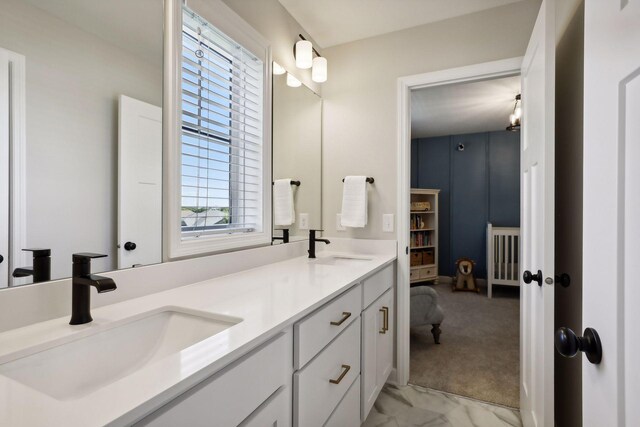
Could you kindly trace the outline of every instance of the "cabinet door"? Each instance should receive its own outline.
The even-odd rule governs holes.
[[[362,403],[361,414],[363,421],[368,414],[391,371],[393,362],[394,308],[394,302],[393,289],[390,289],[366,309],[362,314]]]
[[[244,421],[240,425],[240,427],[262,427],[266,426],[273,427],[291,427],[291,408],[292,396],[290,387],[283,386],[252,414]]]
[[[384,294],[378,301],[378,305],[382,311],[380,318],[386,316],[386,325],[382,325],[385,329],[384,333],[378,333],[376,345],[377,352],[376,369],[376,382],[380,390],[386,382],[393,367],[394,331],[394,296],[392,288]],[[383,322],[384,318],[379,321]]]

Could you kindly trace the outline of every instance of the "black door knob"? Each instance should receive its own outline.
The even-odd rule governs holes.
[[[124,245],[124,249],[128,251],[132,251],[136,249],[137,245],[133,242],[126,242]]]
[[[531,271],[527,270],[523,273],[523,279],[526,284],[530,284],[532,281],[536,281],[540,287],[542,284],[542,275],[543,277],[541,270],[538,270],[537,274],[532,274]]]
[[[558,352],[562,355],[569,358],[573,357],[580,351],[584,352],[591,363],[598,364],[602,361],[602,348],[600,339],[596,330],[592,328],[586,328],[583,333],[583,337],[577,336],[570,328],[562,327],[557,330],[555,337],[555,346]]]
[[[1,264],[4,260],[4,258],[1,254],[0,256],[0,262]]]
[[[559,275],[555,275],[555,283],[557,283],[564,287],[569,287],[571,280],[569,274],[565,273],[563,273]]]

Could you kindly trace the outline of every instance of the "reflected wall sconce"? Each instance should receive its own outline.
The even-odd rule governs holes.
[[[279,64],[277,62],[273,61],[273,64],[272,71],[274,75],[281,75],[285,73],[286,71],[284,67],[283,67]]]
[[[506,128],[506,130],[511,131],[519,131],[521,127],[522,108],[521,107],[521,94],[517,94],[515,98],[515,102],[513,110],[509,117],[510,123]]]
[[[290,87],[300,87],[301,85],[301,81],[299,80],[290,73],[287,73],[287,85]]]
[[[312,80],[317,83],[324,83],[327,79],[327,59],[321,56],[317,50],[313,47],[312,43],[299,34],[300,41],[295,43],[293,49],[296,67],[302,69],[307,69],[312,68]]]

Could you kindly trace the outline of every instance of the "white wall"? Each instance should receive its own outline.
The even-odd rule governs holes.
[[[296,69],[293,54],[293,45],[300,40],[298,35],[302,34],[306,39],[311,41],[318,50],[318,46],[308,34],[277,0],[223,0],[225,3],[267,39],[271,44],[273,60],[277,62],[303,82],[316,93],[321,93],[321,86],[311,80],[311,71]]]
[[[52,249],[52,278],[71,276],[71,253],[76,252],[96,252],[108,254],[109,258],[95,261],[95,272],[115,269],[117,186],[117,100],[120,93],[157,105],[162,105],[162,69],[147,62],[97,37],[62,21],[23,1],[3,0],[0,10],[0,46],[26,56],[27,172],[27,245],[31,247],[47,247]],[[157,37],[162,37],[162,23],[158,22]]]
[[[397,157],[397,77],[519,56],[524,54],[539,6],[539,1],[528,0],[509,5],[325,49],[323,53],[328,58],[330,77],[323,87],[323,228],[330,235],[364,238],[395,239],[396,233],[382,233],[382,213],[396,213]],[[342,178],[347,175],[366,175],[375,177],[375,184],[370,186],[368,226],[364,229],[351,229],[345,232],[336,231],[335,214],[341,210]]]

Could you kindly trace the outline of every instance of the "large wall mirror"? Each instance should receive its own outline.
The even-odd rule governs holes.
[[[108,256],[93,261],[93,270],[98,272],[162,261],[162,176],[163,0],[2,0],[0,11],[0,253],[0,288],[32,283],[33,254],[44,256],[43,251],[33,253],[22,250],[35,248],[50,249],[50,279],[56,279],[71,276],[71,254],[78,252],[94,252]]]
[[[321,130],[322,112],[322,98],[310,89],[285,73],[273,75],[273,166],[274,188],[273,203],[274,243],[281,242],[285,232],[291,241],[306,239],[308,235],[308,229],[320,229],[322,224],[321,215],[321,174],[322,134]],[[286,184],[290,185],[291,194],[287,194]],[[288,211],[292,204],[292,213]]]

